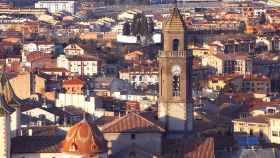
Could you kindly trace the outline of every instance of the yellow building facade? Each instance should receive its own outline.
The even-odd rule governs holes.
[[[216,91],[217,91],[221,90],[225,88],[225,86],[230,84],[236,88],[236,90],[240,90],[242,86],[242,76],[238,74],[230,74],[226,75],[216,75],[209,78],[208,83],[208,88],[213,90]]]
[[[251,116],[246,118],[236,119],[232,121],[234,126],[233,130],[235,134],[239,133],[242,134],[246,134],[252,136],[256,136],[265,141],[269,143],[273,143],[280,144],[280,117],[279,113],[274,115],[267,115]]]

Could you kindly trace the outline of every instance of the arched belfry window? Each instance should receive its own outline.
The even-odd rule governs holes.
[[[179,66],[178,65],[174,65],[173,67],[172,65],[172,96],[180,96],[180,78],[181,70]]]
[[[173,51],[178,51],[179,44],[179,40],[178,39],[174,39],[172,45],[173,43]]]

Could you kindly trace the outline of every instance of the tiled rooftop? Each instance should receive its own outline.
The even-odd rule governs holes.
[[[138,114],[132,112],[124,116],[117,119],[114,119],[113,121],[103,125],[101,128],[102,128],[102,132],[107,133],[119,133],[126,132],[124,133],[137,132],[144,132],[142,133],[149,132],[164,132],[165,130],[156,120],[152,120]]]

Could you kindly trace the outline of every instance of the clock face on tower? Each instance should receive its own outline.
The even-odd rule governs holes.
[[[180,75],[181,71],[181,69],[179,65],[173,65],[171,70],[172,74],[172,75],[176,75],[176,76]]]

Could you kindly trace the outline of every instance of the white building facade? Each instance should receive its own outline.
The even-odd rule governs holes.
[[[120,71],[119,73],[120,79],[124,80],[128,80],[127,81],[135,86],[151,85],[155,85],[158,84],[158,72],[155,70],[151,70],[149,71]]]
[[[39,1],[36,3],[35,4],[35,8],[43,8],[47,9],[50,13],[55,13],[59,12],[64,11],[68,12],[72,14],[75,14],[76,10],[76,2],[74,1],[63,0],[57,1],[51,0],[53,1],[42,0],[44,1]]]
[[[59,92],[58,97],[56,100],[56,106],[58,107],[62,107],[69,106],[69,105],[73,106],[77,108],[80,108],[87,112],[91,114],[94,114],[95,112],[95,106],[96,102],[95,101],[95,97],[88,97],[88,99],[85,95],[79,94],[61,93],[60,94]]]
[[[57,59],[57,67],[62,68],[64,68],[71,72],[71,73],[75,75],[75,74],[88,76],[92,76],[97,74],[98,72],[98,62],[96,59],[87,57],[72,57],[74,58],[67,57],[64,55],[60,55]]]
[[[55,50],[55,46],[54,43],[45,43],[39,44],[31,42],[31,43],[24,44],[23,46],[23,50],[26,52],[34,52],[39,51],[45,53],[51,53]]]

